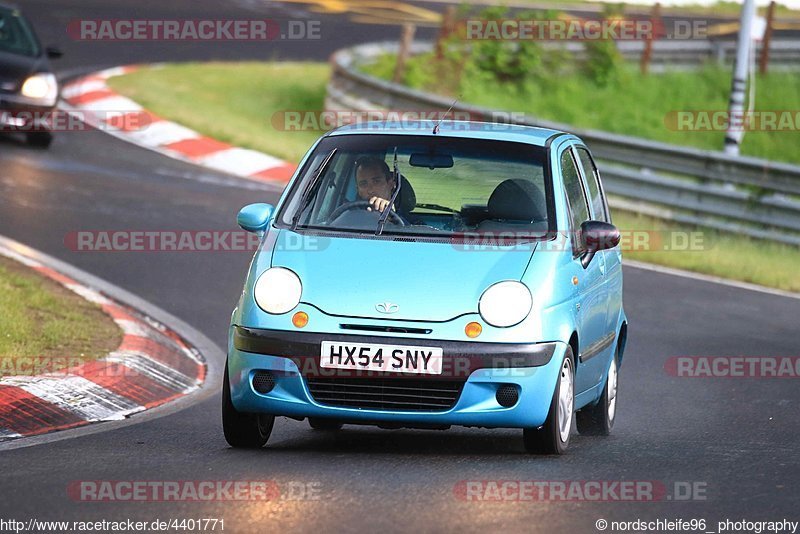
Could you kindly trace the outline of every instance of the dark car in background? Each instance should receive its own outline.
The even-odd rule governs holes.
[[[56,107],[59,95],[59,86],[48,59],[60,57],[61,53],[53,47],[43,48],[29,22],[16,7],[0,3],[0,131],[25,133],[28,143],[36,146],[48,147],[52,139],[48,118]]]

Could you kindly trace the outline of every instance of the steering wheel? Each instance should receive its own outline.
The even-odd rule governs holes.
[[[350,202],[336,208],[329,218],[329,220],[333,221],[344,213],[348,211],[359,209],[365,209],[371,206],[370,201],[361,200]],[[390,209],[388,219],[392,219],[393,223],[400,226],[406,226],[404,220],[394,211]],[[374,211],[379,215],[381,212]]]

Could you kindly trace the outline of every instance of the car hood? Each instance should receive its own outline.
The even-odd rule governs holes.
[[[477,313],[479,297],[490,285],[503,280],[520,280],[535,248],[535,243],[513,246],[485,246],[477,250],[448,242],[428,242],[381,239],[309,236],[281,230],[275,243],[272,265],[292,269],[300,278],[303,285],[302,302],[312,305],[329,315],[378,319],[431,321],[446,321],[467,313]]]
[[[33,73],[45,71],[49,71],[48,64],[44,57],[32,57],[0,51],[0,92],[16,92],[20,90],[25,79]]]

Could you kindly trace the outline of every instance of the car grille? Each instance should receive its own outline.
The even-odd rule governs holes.
[[[315,401],[321,404],[343,407],[398,411],[445,411],[453,407],[458,399],[463,385],[463,381],[395,378],[359,378],[307,378],[308,388]]]

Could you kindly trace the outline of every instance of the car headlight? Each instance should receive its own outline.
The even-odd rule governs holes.
[[[21,94],[28,98],[40,100],[44,100],[49,104],[55,104],[57,98],[58,88],[55,76],[51,73],[38,73],[27,78],[23,84],[21,90]]]
[[[259,277],[254,288],[254,298],[259,307],[270,314],[284,314],[296,307],[300,300],[302,292],[302,284],[298,276],[288,268],[274,267],[263,272]]]
[[[525,319],[530,312],[532,305],[532,296],[526,285],[516,281],[502,281],[491,286],[481,295],[479,303],[479,311],[482,318],[489,324],[496,327],[507,327],[516,325]]]

